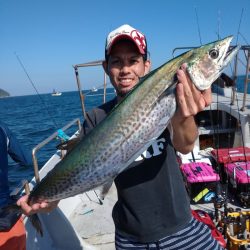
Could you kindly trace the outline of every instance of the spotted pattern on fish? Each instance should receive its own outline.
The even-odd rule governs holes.
[[[212,82],[215,81],[225,66],[233,57],[236,53],[237,49],[227,52],[232,36],[225,39],[211,43],[189,51],[171,60],[152,72],[142,79],[120,104],[115,107],[104,120],[100,123],[88,134],[82,139],[80,143],[65,156],[55,167],[34,189],[30,195],[30,201],[43,200],[51,201],[66,198],[95,188],[112,180],[120,173],[126,169],[139,155],[143,153],[164,130],[167,126],[176,109],[176,103],[174,91],[176,85],[175,78],[176,71],[183,63],[187,63],[187,71],[194,84],[198,89],[203,90],[211,86]],[[218,57],[215,56],[218,51]]]

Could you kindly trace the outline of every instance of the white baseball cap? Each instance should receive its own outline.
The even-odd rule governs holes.
[[[119,40],[123,39],[127,39],[133,41],[136,45],[140,53],[146,58],[147,58],[147,44],[145,35],[143,33],[127,24],[125,24],[121,26],[109,33],[106,40],[105,51],[105,56],[106,60],[111,51],[113,45]]]

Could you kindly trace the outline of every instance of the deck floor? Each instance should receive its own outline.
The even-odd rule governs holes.
[[[94,247],[93,249],[107,250],[111,250],[115,249],[114,242],[114,230],[115,232],[114,224],[112,218],[112,209],[117,199],[116,189],[114,183],[104,200],[102,206],[97,197],[93,191],[87,193],[82,195],[81,198],[82,201],[74,211],[70,217],[70,221],[72,222],[73,226],[85,242]]]

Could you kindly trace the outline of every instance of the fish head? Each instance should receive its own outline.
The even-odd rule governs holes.
[[[202,46],[191,51],[191,57],[187,64],[187,71],[192,81],[199,90],[203,90],[208,89],[211,85],[220,75],[224,69],[237,53],[240,47],[240,46],[235,47],[230,50],[230,43],[234,36],[229,36],[225,38]]]

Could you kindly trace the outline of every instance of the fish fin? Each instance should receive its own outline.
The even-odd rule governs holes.
[[[42,224],[37,214],[32,214],[34,215],[29,216],[29,218],[31,222],[31,223],[39,234],[42,236],[43,236]]]
[[[177,77],[175,74],[173,81],[173,82],[161,95],[158,99],[160,99],[164,97],[173,93],[175,94],[176,90],[176,86],[178,82]]]
[[[104,199],[111,187],[113,183],[113,179],[112,181],[110,181],[106,183],[100,187],[100,192],[99,197],[101,200],[105,200]]]
[[[22,214],[20,207],[18,206],[14,203],[15,204],[11,204],[4,207],[0,208],[0,232],[6,232],[10,230],[15,224],[21,216]]]

